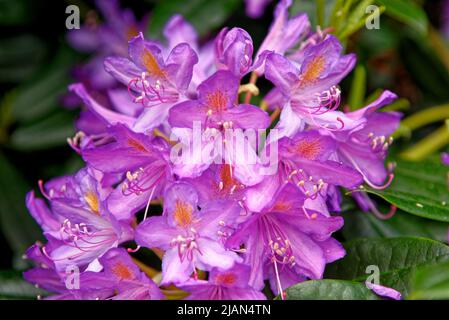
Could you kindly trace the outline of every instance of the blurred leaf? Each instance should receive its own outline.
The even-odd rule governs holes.
[[[17,170],[9,161],[4,154],[0,152],[0,222],[1,230],[13,251],[20,257],[27,248],[37,240],[42,240],[42,234],[39,228],[27,211],[25,207],[25,194],[31,189]]]
[[[389,238],[409,236],[424,237],[439,241],[446,242],[448,237],[448,230],[449,224],[445,223],[421,218],[399,211],[391,218],[387,220],[380,220],[370,213],[359,211],[350,211],[343,213],[345,223],[342,232],[346,240],[351,240],[359,238]]]
[[[378,297],[362,283],[350,281],[324,279],[322,280],[311,280],[300,283],[286,289],[286,300],[378,300]]]
[[[161,38],[163,28],[170,17],[177,13],[183,15],[186,20],[193,24],[200,36],[206,35],[209,32],[215,28],[220,27],[236,8],[241,4],[240,0],[213,1],[207,0],[191,0],[187,1],[183,0],[172,0],[168,1],[159,1],[156,5],[153,11],[150,26],[149,33],[151,37]]]
[[[376,190],[369,188],[363,188],[368,192],[379,196],[404,211],[421,217],[445,222],[449,222],[449,196],[447,176],[449,168],[441,164],[437,164],[432,162],[421,162],[417,163],[401,161],[398,161],[394,172],[395,177],[391,185],[387,188],[383,190]]]
[[[68,137],[74,136],[75,132],[73,121],[74,116],[66,110],[61,110],[38,122],[28,125],[19,126],[11,135],[10,140],[11,147],[17,150],[25,151],[29,151],[45,149],[53,147],[65,145]]]
[[[0,0],[0,25],[6,26],[22,24],[26,22],[29,17],[29,1],[25,0],[17,0],[13,1],[7,0]]]
[[[53,110],[61,108],[59,101],[60,96],[67,91],[67,86],[70,81],[69,74],[69,70],[74,63],[75,57],[72,51],[63,46],[53,59],[53,63],[44,69],[32,79],[20,87],[16,91],[16,98],[12,106],[13,118],[17,121],[26,122],[33,121],[44,116]]]
[[[386,7],[386,14],[399,21],[404,23],[410,27],[415,31],[419,32],[422,35],[426,35],[428,26],[428,21],[427,16],[424,10],[417,5],[414,1],[408,0],[375,0],[378,4]]]
[[[401,43],[399,49],[399,55],[405,67],[415,83],[419,86],[420,90],[424,93],[426,99],[438,103],[446,103],[449,99],[449,92],[447,89],[449,86],[449,74],[445,66],[433,51],[423,39],[413,34],[408,38],[404,38]]]
[[[24,80],[30,76],[41,66],[40,64],[45,56],[46,50],[44,43],[38,38],[32,35],[23,34],[15,37],[3,39],[0,40],[0,82],[19,82]]]
[[[437,152],[445,146],[449,144],[449,122],[446,120],[446,124],[435,130],[399,154],[400,158],[410,161],[420,161]]]
[[[445,262],[443,263],[418,269],[415,273],[412,278],[411,285],[411,292],[408,297],[410,299],[449,299],[449,262]]]
[[[328,266],[325,277],[338,279],[360,281],[364,282],[371,273],[366,273],[366,268],[373,265],[378,267],[380,271],[380,284],[393,288],[399,291],[404,295],[408,293],[410,285],[410,278],[415,269],[419,267],[449,260],[449,247],[442,243],[433,240],[422,238],[403,237],[401,238],[377,239],[361,239],[350,241],[344,244],[347,253],[344,258]]]
[[[384,6],[378,8],[380,9],[372,13],[367,13],[366,9],[375,1],[373,0],[362,0],[353,8],[349,11],[350,13],[349,15],[342,25],[344,26],[338,30],[337,34],[340,40],[345,40],[365,25],[367,20],[370,20],[375,17],[381,14],[385,10]]]
[[[364,99],[366,91],[366,71],[363,65],[357,65],[354,72],[354,76],[352,81],[350,93],[349,98],[349,104],[350,110],[356,110],[364,106]]]
[[[35,299],[39,295],[43,295],[46,293],[44,291],[39,289],[28,283],[24,280],[21,273],[13,271],[0,270],[0,299]]]
[[[290,8],[290,13],[292,16],[302,12],[307,14],[312,25],[315,26],[319,24],[317,20],[317,10],[318,10],[316,2],[307,0],[294,0]],[[320,15],[324,15],[324,24],[320,27],[326,27],[327,25],[326,23],[327,17],[330,17],[334,8],[334,4],[335,0],[319,0],[324,3],[320,9]]]

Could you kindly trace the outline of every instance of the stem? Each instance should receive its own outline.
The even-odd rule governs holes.
[[[276,120],[279,115],[281,111],[281,109],[280,108],[276,108],[270,116],[270,119],[272,123]]]
[[[317,23],[320,27],[324,27],[325,19],[325,0],[316,0],[317,8],[316,6],[317,12]]]
[[[351,92],[349,98],[349,106],[351,111],[359,109],[363,106],[364,99],[366,91],[366,70],[363,65],[358,64],[354,72],[354,77],[351,86]]]
[[[444,104],[446,105],[442,105],[430,108],[414,114],[405,119],[401,122],[401,126],[393,135],[394,139],[408,134],[412,131],[419,128],[429,124],[443,120],[449,118],[449,104]]]
[[[255,85],[257,81],[258,76],[257,75],[255,72],[252,72],[251,74],[249,83]],[[251,100],[252,94],[249,90],[246,94],[244,101],[245,104],[249,104]]]
[[[441,127],[421,140],[410,148],[399,155],[404,159],[412,161],[418,161],[423,159],[427,156],[437,151],[449,143],[449,131],[447,123]]]
[[[155,277],[155,276],[160,272],[156,270],[145,264],[139,260],[133,257],[132,259],[135,264],[147,275],[151,278]]]

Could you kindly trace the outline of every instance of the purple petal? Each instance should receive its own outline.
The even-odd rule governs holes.
[[[216,241],[206,238],[198,238],[197,242],[200,252],[196,254],[196,258],[202,263],[204,268],[208,270],[212,267],[220,268],[225,270],[231,268],[235,262],[241,262],[241,258],[234,252],[226,250],[223,246]]]
[[[29,191],[26,196],[26,205],[29,211],[38,224],[42,227],[43,231],[59,230],[61,224],[55,218],[51,212],[46,205],[44,200],[35,198],[34,191]]]
[[[117,113],[113,111],[107,109],[96,102],[88,93],[85,88],[83,84],[74,84],[69,86],[69,90],[75,92],[83,101],[88,108],[102,120],[106,122],[104,123],[115,125],[113,124],[122,123],[128,125],[134,124],[135,118]]]
[[[273,53],[268,55],[265,64],[265,77],[269,80],[280,90],[285,94],[289,95],[294,84],[299,82],[299,71],[293,63],[283,56],[277,53]]]
[[[204,106],[214,110],[215,109],[220,109],[220,110],[232,108],[237,98],[239,83],[239,79],[234,76],[233,74],[228,71],[221,70],[215,73],[201,84],[198,88],[200,101]]]
[[[227,69],[232,72],[235,76],[240,77],[247,73],[251,66],[252,62],[253,46],[251,37],[245,30],[238,28],[234,28],[229,31],[225,28],[217,38],[215,43],[217,56],[218,61]]]
[[[186,258],[182,262],[179,256],[177,248],[173,248],[166,251],[163,258],[162,265],[162,271],[163,277],[161,283],[163,285],[174,283],[180,283],[184,282],[188,280],[193,271],[194,266],[192,261]]]
[[[401,300],[402,296],[401,293],[391,288],[386,287],[381,285],[374,284],[369,282],[365,282],[366,286],[379,296],[390,298],[396,300]]]
[[[186,43],[181,43],[174,47],[166,61],[166,71],[171,82],[175,84],[177,89],[182,92],[186,91],[189,85],[192,78],[194,65],[198,63],[198,57],[195,51]]]
[[[197,50],[198,40],[198,36],[195,29],[191,24],[186,21],[182,15],[177,14],[171,17],[164,27],[163,33],[169,44],[169,50],[170,50],[180,43],[187,43],[191,45],[196,52]]]
[[[113,77],[123,84],[128,85],[130,81],[136,78],[141,78],[142,70],[138,68],[135,64],[128,59],[123,57],[107,57],[104,61],[104,67],[106,71],[110,73]]]
[[[137,228],[135,232],[135,241],[140,245],[149,248],[156,247],[165,250],[170,248],[170,244],[173,239],[175,239],[178,234],[177,230],[167,224],[166,217],[155,216],[147,219],[140,224]]]
[[[241,104],[236,107],[230,109],[226,111],[225,117],[227,121],[232,121],[235,128],[250,129],[258,130],[259,129],[265,129],[270,126],[271,121],[268,113],[253,105],[247,104]]]

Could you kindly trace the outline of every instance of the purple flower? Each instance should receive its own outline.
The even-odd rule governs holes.
[[[33,246],[27,252],[27,257],[40,264],[40,266],[29,270],[24,273],[24,277],[29,281],[49,291],[54,294],[45,298],[53,300],[71,300],[75,299],[82,300],[102,300],[106,299],[123,300],[157,300],[165,298],[157,285],[142,272],[132,260],[128,253],[122,248],[109,249],[99,260],[100,269],[98,272],[88,271],[79,272],[79,282],[76,287],[66,272],[57,273],[50,265],[43,264],[44,255],[42,255],[40,250],[37,246]]]
[[[112,282],[115,290],[115,295],[110,299],[119,300],[159,300],[165,298],[156,284],[143,273],[133,261],[124,248],[116,248],[108,251],[100,260],[100,262],[103,267],[102,276],[108,279]]]
[[[236,103],[238,94],[239,80],[231,73],[227,71],[218,71],[202,83],[198,88],[198,99],[186,101],[175,105],[170,111],[169,122],[172,127],[185,128],[192,128],[195,121],[198,122],[205,128],[215,128],[221,130],[232,128],[243,128],[264,129],[268,127],[270,123],[268,114],[257,107],[249,104],[240,104]]]
[[[304,208],[304,195],[291,184],[287,184],[279,190],[271,202],[259,212],[255,212],[248,220],[240,225],[238,229],[226,242],[227,247],[238,248],[244,243],[244,262],[251,267],[249,285],[259,289],[263,287],[263,280],[269,278],[272,290],[282,292],[282,288],[292,285],[305,278],[318,279],[322,277],[325,265],[344,256],[345,252],[341,245],[330,235],[342,227],[344,220],[340,217],[327,217],[315,212],[307,212]]]
[[[233,229],[235,219],[239,216],[240,208],[233,203],[220,201],[211,202],[198,210],[198,196],[196,190],[191,186],[183,182],[179,182],[167,187],[164,197],[164,216],[153,216],[141,223],[136,230],[135,240],[139,245],[151,248],[155,247],[166,250],[163,258],[162,267],[163,276],[162,284],[179,283],[187,281],[192,273],[196,274],[195,268],[209,270],[215,267],[229,270],[240,259],[235,252],[225,250],[222,243],[228,235],[229,231]]]
[[[254,145],[249,144],[247,138],[243,139],[243,144],[247,143],[246,154],[241,150],[234,129],[251,129],[255,130],[268,128],[270,121],[268,114],[255,106],[247,104],[237,104],[239,80],[228,71],[218,71],[201,84],[198,88],[198,99],[186,101],[176,105],[170,110],[169,123],[173,127],[172,132],[192,150],[195,142],[196,127],[205,128],[203,132],[198,132],[203,138],[200,142],[202,150],[224,150],[216,154],[212,152],[205,153],[197,152],[192,156],[202,158],[183,161],[174,171],[181,177],[198,177],[214,160],[231,165],[237,178],[243,183],[253,185],[263,178],[258,174],[259,162]],[[179,130],[179,128],[188,128],[188,130]]]
[[[215,268],[210,271],[208,281],[200,280],[189,280],[179,287],[184,290],[190,293],[186,300],[266,300],[266,297],[260,292],[254,289],[248,285],[248,282],[250,274],[250,269],[248,266],[241,264],[235,264],[232,268],[224,271]]]
[[[135,213],[143,208],[148,202],[150,198],[158,198],[166,183],[171,178],[171,170],[168,157],[168,146],[161,138],[151,138],[146,135],[133,132],[122,124],[118,124],[109,128],[111,141],[101,146],[84,149],[82,155],[85,161],[94,168],[102,172],[112,174],[119,174],[124,176],[123,180],[111,193],[106,200],[106,204],[111,213],[119,219],[130,219]],[[111,162],[111,155],[113,159]]]
[[[94,89],[101,90],[109,88],[116,84],[114,80],[104,69],[103,64],[103,59],[108,55],[116,55],[125,56],[127,52],[127,42],[133,37],[138,35],[139,31],[146,30],[147,21],[144,18],[142,22],[137,22],[133,14],[130,10],[120,10],[119,0],[97,0],[96,4],[105,19],[105,23],[101,25],[92,24],[92,20],[80,29],[71,30],[67,35],[68,42],[76,49],[83,52],[96,52],[95,56],[86,64],[79,67],[76,73],[78,81],[81,81]]]
[[[290,19],[288,10],[292,2],[291,0],[281,0],[276,7],[274,15],[274,20],[267,35],[256,53],[256,58],[263,59],[263,53],[267,51],[283,54],[288,50],[296,46],[309,31],[310,29],[310,23],[306,14],[300,14]],[[264,66],[262,65],[257,67],[256,73],[260,75],[264,73]]]
[[[36,199],[33,190],[27,194],[26,204],[30,212],[37,222],[41,225],[48,242],[42,249],[44,254],[54,263],[55,269],[59,272],[72,265],[85,266],[95,269],[97,265],[96,260],[111,248],[115,247],[119,244],[132,238],[132,230],[127,223],[117,221],[104,206],[104,191],[85,168],[79,172],[73,177],[69,177],[50,182],[43,191],[50,203],[51,211],[42,199]]]
[[[105,68],[109,72],[118,80],[127,85],[134,98],[133,101],[141,103],[145,107],[150,107],[162,104],[170,104],[182,100],[188,88],[193,72],[193,67],[198,61],[197,55],[188,44],[184,43],[179,44],[174,47],[166,59],[163,58],[161,46],[154,42],[145,40],[142,33],[141,33],[129,42],[129,59],[121,57],[110,57],[105,59]]]
[[[398,127],[400,122],[401,114],[396,112],[374,112],[378,109],[385,105],[389,104],[397,98],[395,94],[389,91],[384,91],[380,97],[366,107],[345,115],[357,124],[352,130],[344,130],[334,131],[330,134],[337,140],[337,151],[338,157],[341,161],[357,170],[363,177],[365,182],[370,186],[374,188],[384,188],[385,181],[388,177],[387,185],[391,182],[392,174],[389,176],[384,164],[384,160],[392,140],[390,136]]]
[[[247,191],[245,202],[250,210],[261,210],[274,195],[281,186],[286,183],[290,183],[296,186],[305,197],[306,205],[305,207],[319,211],[322,214],[328,215],[327,202],[328,193],[332,192],[335,193],[333,186],[342,186],[346,188],[354,188],[358,186],[363,182],[362,177],[357,171],[350,166],[343,164],[335,160],[336,145],[335,141],[330,137],[322,135],[316,130],[299,132],[291,138],[283,137],[274,145],[268,144],[265,153],[270,153],[272,148],[278,148],[279,160],[277,174],[265,176],[262,182],[251,189]]]
[[[219,64],[219,68],[228,70],[234,74],[235,76],[240,78],[248,72],[252,64],[253,45],[251,37],[245,30],[238,28],[233,28],[230,30],[224,28],[217,37],[215,41],[215,53]]]
[[[330,110],[334,110],[339,106],[340,98],[340,89],[336,87],[341,80],[353,69],[356,59],[354,54],[341,55],[342,50],[342,46],[334,36],[327,36],[323,41],[315,45],[308,46],[303,52],[302,61],[297,61],[300,67],[280,54],[275,53],[268,55],[265,66],[266,78],[273,82],[278,90],[290,101],[291,107],[294,112],[301,116],[317,119],[322,115]]]

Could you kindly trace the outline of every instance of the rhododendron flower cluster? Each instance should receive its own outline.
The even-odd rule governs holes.
[[[30,247],[25,256],[37,263],[36,267],[24,273],[25,278],[52,293],[50,299],[162,299],[164,290],[173,286],[186,292],[187,299],[266,299],[263,290],[266,284],[275,295],[283,296],[284,289],[305,279],[322,279],[326,265],[345,256],[345,249],[332,235],[344,225],[340,212],[342,189],[355,190],[365,184],[373,188],[386,188],[395,175],[384,161],[391,143],[389,136],[399,125],[400,113],[378,111],[397,98],[394,93],[386,91],[364,108],[351,112],[342,112],[340,82],[354,67],[357,58],[352,54],[345,54],[337,38],[319,29],[313,30],[306,14],[289,16],[290,1],[284,0],[277,4],[272,25],[259,49],[254,48],[250,33],[240,28],[223,29],[210,43],[200,44],[194,28],[180,16],[171,17],[164,30],[165,42],[155,41],[144,36],[143,27],[127,11],[122,12],[115,1],[98,1],[107,19],[102,28],[74,30],[69,39],[78,47],[97,50],[96,56],[83,70],[78,82],[68,87],[86,107],[77,123],[78,133],[68,142],[85,162],[85,167],[73,175],[60,177],[39,184],[42,198],[31,191],[26,200],[29,211],[42,228],[48,242]],[[161,274],[152,277],[133,256],[136,251],[149,249],[156,251],[162,259]],[[263,98],[261,106],[254,104],[253,96],[260,95],[256,80],[265,77],[273,87]],[[362,208],[381,215],[367,194],[358,192],[353,195]],[[79,271],[79,287],[67,286],[68,269]],[[162,214],[155,213],[153,204],[162,204]]]

